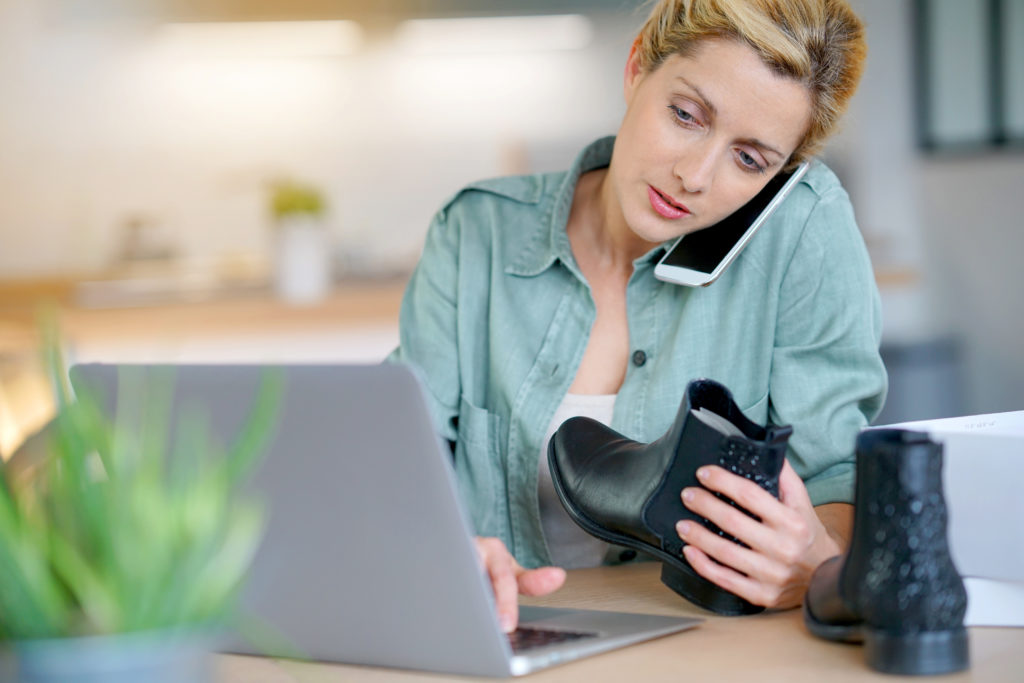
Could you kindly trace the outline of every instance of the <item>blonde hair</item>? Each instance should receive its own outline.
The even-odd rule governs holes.
[[[651,72],[673,54],[689,55],[707,38],[723,38],[743,41],[754,49],[766,66],[779,75],[793,79],[806,86],[811,100],[811,119],[808,129],[790,159],[790,168],[821,150],[827,137],[833,133],[859,82],[866,52],[862,24],[844,0],[658,0],[636,40],[640,68]]]

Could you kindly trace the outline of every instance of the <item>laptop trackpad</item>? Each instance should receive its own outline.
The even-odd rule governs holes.
[[[640,630],[680,630],[679,624],[685,623],[687,627],[700,623],[701,619],[691,619],[654,615],[580,609],[552,608],[520,606],[520,625],[535,628],[558,629],[593,632],[603,636],[616,636]]]
[[[519,622],[535,625],[543,621],[577,614],[581,611],[577,609],[561,608],[555,608],[519,605]]]

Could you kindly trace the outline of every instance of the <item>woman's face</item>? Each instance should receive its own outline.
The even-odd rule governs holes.
[[[811,105],[806,88],[796,81],[772,73],[749,46],[726,39],[704,40],[690,56],[673,55],[652,72],[641,71],[634,49],[627,63],[625,78],[627,110],[617,137],[608,175],[625,223],[642,240],[656,244],[714,224],[747,202],[784,166],[807,130]]]

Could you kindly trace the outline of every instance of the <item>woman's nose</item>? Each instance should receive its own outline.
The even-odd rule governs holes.
[[[685,192],[694,194],[699,193],[705,193],[709,190],[713,180],[715,155],[712,149],[701,148],[688,150],[686,154],[680,156],[675,165],[673,171],[680,180]]]

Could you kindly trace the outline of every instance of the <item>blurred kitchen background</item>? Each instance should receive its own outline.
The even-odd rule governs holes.
[[[646,4],[618,0],[0,0],[0,454],[6,455],[52,410],[36,358],[36,318],[41,302],[58,311],[71,360],[190,361],[375,361],[396,344],[399,299],[433,212],[465,182],[494,175],[565,169],[581,146],[616,129],[623,111],[621,77],[630,44],[646,13]],[[1024,0],[852,0],[867,25],[870,54],[865,78],[843,128],[824,156],[848,187],[876,269],[885,309],[884,353],[891,375],[891,396],[879,422],[1024,409]]]

